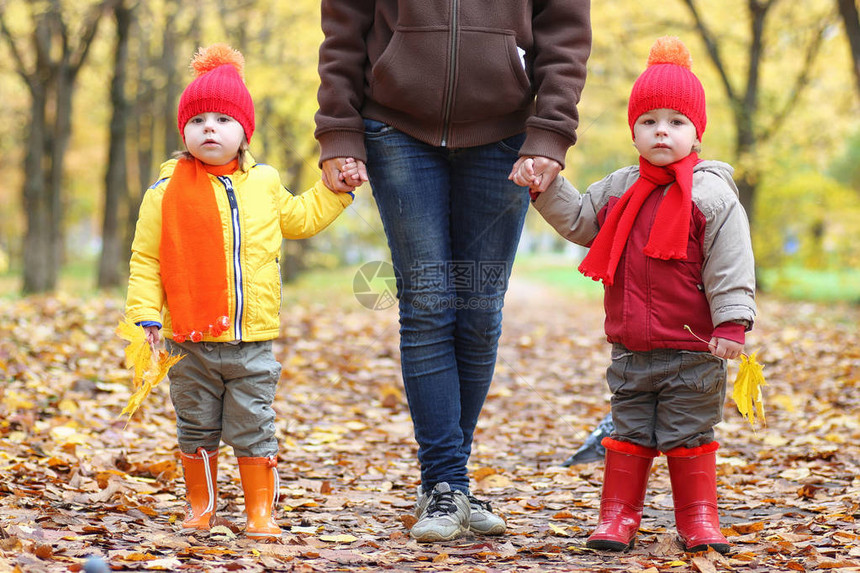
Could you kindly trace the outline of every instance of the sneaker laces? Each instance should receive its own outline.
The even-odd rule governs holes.
[[[470,505],[475,505],[484,510],[488,512],[492,513],[491,505],[490,502],[480,500],[471,495],[467,495]]]
[[[456,492],[452,491],[446,492],[435,492],[433,493],[427,508],[427,515],[442,514],[452,514],[457,511],[457,507],[454,498]]]

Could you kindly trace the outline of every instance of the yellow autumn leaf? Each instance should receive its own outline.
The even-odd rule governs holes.
[[[128,414],[130,419],[156,385],[165,378],[170,368],[185,356],[179,355],[174,355],[162,350],[155,353],[147,340],[145,330],[126,318],[117,327],[116,334],[129,343],[125,349],[126,367],[135,369],[132,384],[134,391],[120,415]]]
[[[358,540],[358,538],[352,535],[348,534],[338,534],[336,535],[321,535],[319,538],[320,540],[328,542],[343,543],[351,543]]]
[[[766,385],[762,365],[758,364],[755,352],[750,355],[742,355],[737,376],[735,380],[732,396],[740,413],[750,424],[754,430],[757,417],[766,426],[763,404],[763,398],[761,386]]]
[[[295,525],[290,528],[291,533],[302,533],[315,534],[318,528],[315,526],[297,526]]]
[[[137,389],[142,382],[144,373],[151,365],[152,361],[152,348],[146,338],[146,333],[142,327],[133,323],[127,317],[119,323],[115,331],[118,336],[128,342],[128,344],[125,349],[125,367],[134,369],[133,387]]]
[[[128,414],[129,420],[155,386],[165,378],[170,368],[184,357],[184,355],[172,355],[163,350],[158,352],[158,358],[154,367],[146,370],[142,378],[142,382],[130,398],[128,403],[120,415]]]
[[[766,426],[764,414],[761,386],[766,385],[763,373],[763,367],[756,360],[757,351],[751,355],[741,354],[739,369],[733,388],[733,398],[740,413],[750,424],[754,431],[757,416]],[[684,329],[698,340],[704,343],[709,342],[693,332],[689,325],[684,325]]]

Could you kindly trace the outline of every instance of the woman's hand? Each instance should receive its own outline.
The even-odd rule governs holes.
[[[322,166],[322,181],[331,190],[337,192],[350,192],[368,180],[366,168],[364,162],[350,157],[337,157],[323,161]]]

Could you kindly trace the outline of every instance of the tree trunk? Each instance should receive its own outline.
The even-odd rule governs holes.
[[[848,39],[852,56],[853,70],[855,81],[856,96],[860,97],[860,16],[855,0],[837,0],[839,10]]]
[[[122,264],[126,257],[124,246],[124,237],[120,232],[120,206],[129,194],[128,183],[128,170],[126,153],[128,112],[129,108],[125,93],[125,85],[127,74],[129,32],[132,12],[125,4],[125,0],[120,0],[114,10],[116,25],[116,47],[114,55],[114,76],[111,83],[110,96],[112,112],[107,170],[105,180],[105,197],[102,232],[102,251],[99,263],[97,286],[102,289],[119,287],[122,279]]]
[[[134,137],[128,142],[132,147],[132,154],[136,159],[137,176],[135,188],[128,196],[124,207],[126,211],[126,222],[124,240],[124,252],[130,254],[141,202],[145,191],[154,180],[154,148],[156,137],[156,119],[161,112],[156,112],[158,101],[151,71],[158,64],[152,57],[152,43],[151,39],[154,35],[152,29],[144,29],[145,23],[153,19],[146,4],[137,4],[136,9],[136,16],[131,23],[135,28],[132,34],[136,39],[135,45],[138,51],[130,60],[137,63],[133,72],[136,82],[132,115],[134,125],[133,129]]]
[[[786,101],[780,109],[767,109],[768,117],[761,111],[761,75],[766,56],[765,43],[766,20],[780,0],[747,0],[749,35],[746,66],[747,74],[742,86],[738,87],[730,80],[728,67],[721,54],[718,38],[709,28],[695,0],[682,0],[693,18],[696,29],[705,44],[709,56],[717,71],[733,113],[736,131],[735,152],[734,160],[739,168],[735,175],[741,202],[751,222],[754,218],[755,197],[761,174],[761,167],[755,156],[758,147],[774,135],[790,116],[800,100],[800,94],[808,83],[808,76],[816,59],[826,27],[826,22],[812,25],[815,32],[812,40],[805,47],[805,57],[796,76],[785,78]],[[845,0],[837,0],[842,4]],[[852,4],[854,0],[846,0]]]
[[[747,214],[748,219],[752,222],[754,218],[754,203],[760,172],[755,156],[757,145],[757,137],[753,129],[753,122],[752,118],[755,113],[755,104],[751,103],[742,107],[738,110],[735,123],[736,128],[735,154],[738,159],[739,164],[746,167],[735,174],[735,181],[738,188],[740,202]],[[754,60],[757,67],[759,60]]]
[[[177,64],[176,48],[177,36],[175,25],[175,16],[180,9],[179,2],[171,0],[166,7],[168,11],[167,25],[164,31],[164,38],[162,56],[162,69],[165,73],[164,102],[162,113],[164,132],[164,151],[167,156],[180,149],[181,145],[181,139],[177,129],[177,106],[181,88],[179,75],[176,70]]]
[[[72,45],[62,6],[57,0],[50,0],[47,7],[40,3],[27,4],[33,24],[33,34],[28,38],[16,38],[6,24],[4,11],[0,10],[0,34],[7,44],[15,70],[25,81],[31,97],[30,128],[27,135],[27,151],[22,195],[24,207],[27,212],[27,227],[23,252],[23,294],[48,292],[55,289],[63,251],[63,195],[64,159],[71,133],[72,97],[76,76],[86,58],[104,9],[109,7],[117,0],[105,0],[90,7]],[[31,57],[23,57],[25,51],[31,52]]]
[[[42,165],[45,161],[45,152],[48,127],[46,117],[46,103],[47,95],[44,86],[37,86],[31,94],[30,126],[27,136],[27,151],[24,163],[26,177],[23,186],[23,206],[27,216],[27,227],[22,252],[24,265],[23,272],[23,290],[25,294],[47,291],[53,289],[55,280],[51,278],[51,267],[56,265],[49,259],[51,252],[51,242],[48,230],[51,223],[50,204],[45,175]]]

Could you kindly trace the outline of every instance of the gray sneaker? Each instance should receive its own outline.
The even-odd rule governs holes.
[[[418,520],[411,529],[410,535],[419,542],[449,541],[460,536],[468,530],[470,523],[470,516],[471,512],[469,499],[463,492],[451,490],[449,484],[445,482],[439,482],[429,494],[425,494],[420,486],[418,490],[418,500],[416,506],[415,514]]]
[[[467,495],[470,505],[471,513],[469,525],[469,529],[476,533],[486,535],[499,535],[505,532],[506,528],[506,522],[499,516],[495,515],[492,511],[490,503],[479,500],[471,495]]]

